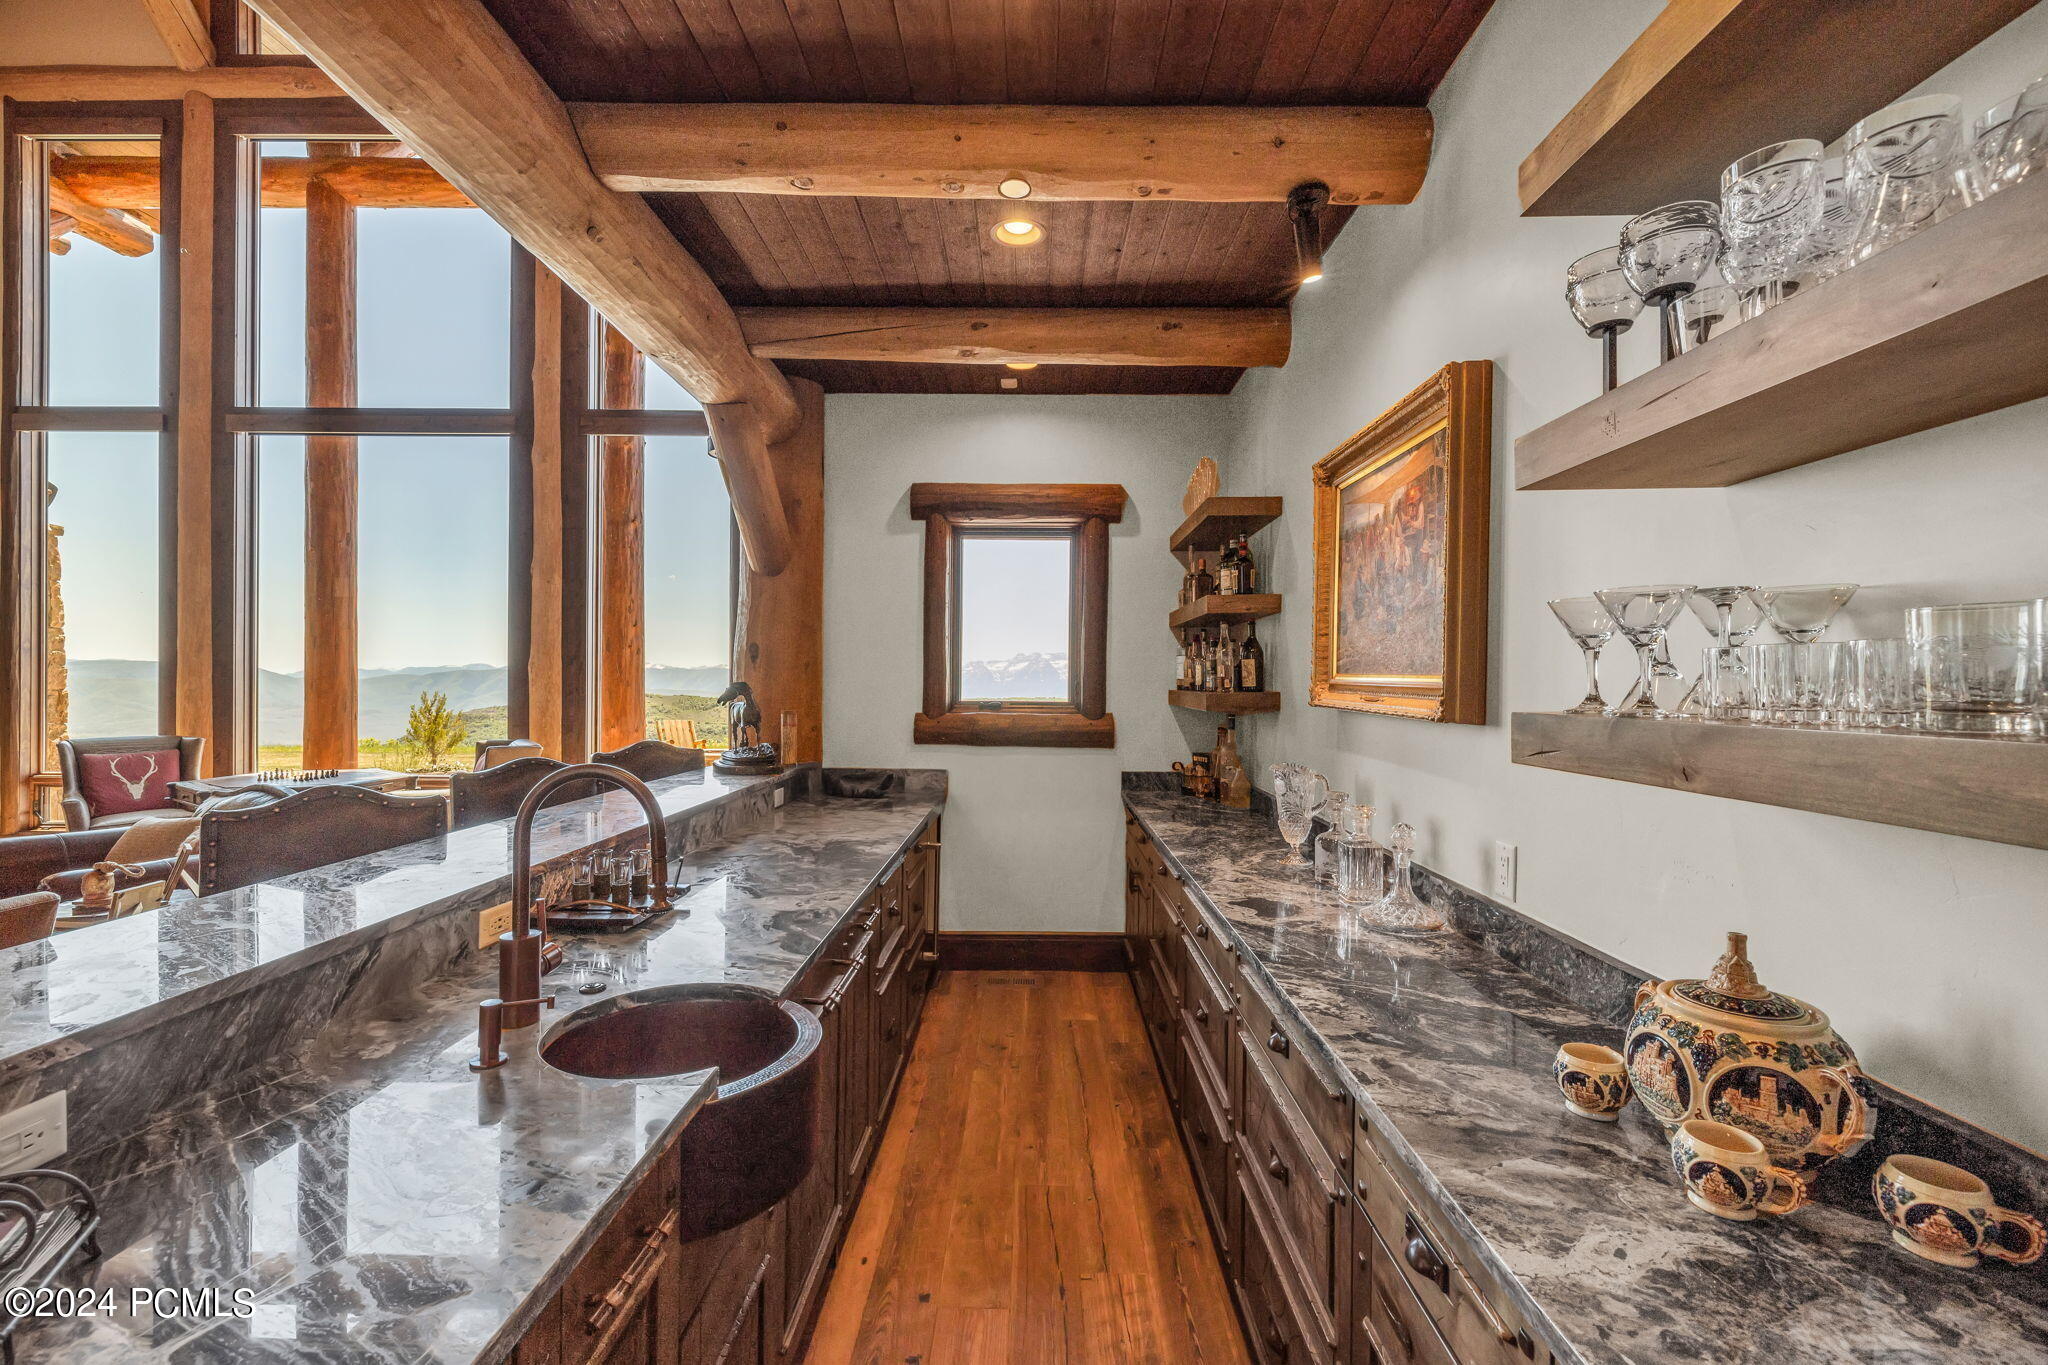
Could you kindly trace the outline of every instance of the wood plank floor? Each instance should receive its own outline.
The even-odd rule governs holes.
[[[1120,973],[966,971],[944,974],[933,991],[900,1094],[822,1309],[806,1365],[1095,1365],[1109,1362],[1242,1365],[1245,1346],[1127,979]]]

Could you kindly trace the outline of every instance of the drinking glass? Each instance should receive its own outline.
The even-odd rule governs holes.
[[[1579,715],[1604,714],[1608,709],[1600,693],[1597,670],[1599,652],[1611,638],[1615,628],[1614,618],[1597,598],[1589,597],[1552,599],[1546,604],[1581,650],[1587,674],[1587,692],[1583,700],[1563,713]]]
[[[1851,600],[1858,588],[1858,584],[1819,584],[1757,588],[1751,590],[1752,597],[1779,635],[1789,642],[1812,642],[1820,638],[1841,608]]]
[[[1911,643],[1903,637],[1849,641],[1854,655],[1854,708],[1856,723],[1883,728],[1905,728],[1914,724],[1920,709],[1915,681],[1914,657]]]
[[[1677,300],[1678,348],[1681,353],[1688,352],[1712,337],[1743,321],[1741,291],[1732,284],[1701,286]]]
[[[1747,691],[1734,683],[1722,683],[1724,673],[1740,680],[1743,668],[1739,647],[1747,644],[1763,624],[1763,614],[1751,595],[1754,589],[1744,586],[1694,587],[1686,602],[1716,644],[1704,657],[1702,672],[1678,708],[1683,715],[1724,717],[1735,705],[1715,700],[1730,690]]]
[[[1845,161],[1840,156],[1821,162],[1820,220],[1808,239],[1802,262],[1803,273],[1816,283],[1837,275],[1850,264],[1859,224],[1859,214],[1847,183]]]
[[[1665,205],[1627,221],[1620,233],[1620,264],[1629,283],[1646,302],[1658,305],[1661,355],[1665,361],[1676,355],[1676,337],[1671,310],[1672,302],[1700,285],[1721,257],[1723,239],[1718,204],[1694,200]]]
[[[1701,672],[1681,709],[1682,713],[1717,720],[1747,720],[1752,718],[1756,700],[1753,675],[1746,662],[1747,650],[1741,647],[1710,646],[1702,651]]]
[[[1982,190],[1987,195],[2008,187],[2034,173],[2048,169],[2048,75],[2042,76],[2014,98],[1992,108],[1974,122],[1973,155]]]
[[[2041,655],[2036,604],[2030,600],[1914,608],[1907,613],[1907,637],[1913,646],[1915,666],[1925,673],[1924,724],[1927,728],[1949,732],[2019,735],[2036,732],[2037,673]]]
[[[1853,676],[1853,655],[1847,642],[1790,642],[1750,647],[1755,673],[1755,718],[1764,723],[1787,725],[1831,725],[1845,722],[1850,712]]]
[[[1299,859],[1301,846],[1308,834],[1314,818],[1324,807],[1328,794],[1327,784],[1321,775],[1298,763],[1275,764],[1271,770],[1277,825],[1292,854]]]
[[[1960,101],[1951,95],[1929,95],[1901,101],[1871,115],[1851,128],[1845,139],[1847,182],[1861,217],[1853,258],[1860,261],[1906,239],[1934,220],[1958,193],[1957,170],[1962,167],[1964,132],[1958,112]]]
[[[1659,705],[1656,696],[1657,651],[1664,642],[1666,631],[1692,589],[1689,585],[1664,584],[1635,586],[1600,590],[1594,595],[1607,610],[1626,639],[1636,648],[1640,675],[1635,689],[1614,714],[1666,719],[1673,714]]]
[[[1621,269],[1619,246],[1600,249],[1573,262],[1567,271],[1566,298],[1575,318],[1589,337],[1598,337],[1603,343],[1603,391],[1611,391],[1618,383],[1617,335],[1629,329],[1642,308],[1642,301]]]
[[[1821,220],[1822,145],[1813,139],[1793,139],[1763,147],[1730,164],[1721,176],[1721,218],[1730,260],[1739,260],[1745,278],[1734,282],[1760,292],[1764,307],[1772,306],[1789,292],[1786,287]]]

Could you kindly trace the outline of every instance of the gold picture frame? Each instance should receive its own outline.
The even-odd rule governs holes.
[[[1312,705],[1462,724],[1486,723],[1488,603],[1490,588],[1491,411],[1492,361],[1452,362],[1318,462],[1314,469],[1315,596],[1310,701]]]

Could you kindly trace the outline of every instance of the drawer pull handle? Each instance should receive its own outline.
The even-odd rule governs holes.
[[[1201,1024],[1206,1024],[1209,1019],[1209,1013],[1205,1004],[1198,1004],[1195,1009],[1194,1013],[1194,1017],[1197,1022]]]
[[[1387,1313],[1387,1320],[1391,1333],[1398,1342],[1404,1362],[1413,1360],[1414,1352],[1412,1335],[1396,1307],[1390,1304]]]
[[[1197,937],[1206,939],[1209,935],[1209,930],[1205,921],[1197,920],[1193,928],[1193,932]]]
[[[1360,1201],[1370,1201],[1370,1191],[1368,1181],[1362,1177],[1355,1180],[1355,1189]]]
[[[626,1270],[610,1289],[587,1300],[586,1322],[590,1331],[604,1333],[608,1325],[621,1317],[647,1293],[661,1265],[663,1247],[679,1230],[679,1212],[672,1211],[652,1231]]]
[[[1284,1362],[1288,1356],[1289,1344],[1284,1334],[1280,1332],[1277,1323],[1269,1313],[1266,1330],[1263,1335],[1265,1345],[1277,1360]]]
[[[1411,1213],[1405,1219],[1407,1238],[1403,1252],[1404,1260],[1415,1273],[1435,1284],[1439,1291],[1449,1294],[1450,1266],[1420,1229]]]
[[[1290,1183],[1291,1175],[1289,1168],[1281,1159],[1275,1150],[1269,1146],[1269,1160],[1266,1167],[1267,1173],[1284,1186]]]
[[[1269,1050],[1284,1057],[1289,1055],[1291,1046],[1290,1041],[1276,1026],[1270,1033],[1266,1044]]]
[[[1519,1346],[1526,1341],[1525,1354],[1532,1354],[1534,1347],[1533,1340],[1511,1328],[1495,1311],[1485,1295],[1480,1292],[1462,1266],[1453,1266],[1456,1276],[1462,1290],[1471,1300],[1486,1322],[1488,1328],[1499,1342],[1505,1345]]]

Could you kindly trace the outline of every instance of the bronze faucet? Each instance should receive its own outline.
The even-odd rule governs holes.
[[[541,994],[544,933],[538,921],[547,908],[543,902],[537,916],[532,894],[532,826],[547,795],[578,779],[607,782],[633,795],[646,813],[652,866],[651,910],[662,911],[671,908],[665,826],[655,796],[641,779],[621,768],[606,764],[586,763],[559,768],[545,776],[529,790],[513,818],[512,869],[512,928],[498,938],[499,996],[481,1002],[479,1013],[479,1052],[470,1069],[483,1072],[501,1065],[507,1060],[500,1047],[502,1031],[536,1025],[542,1005],[553,1008],[554,996]]]

